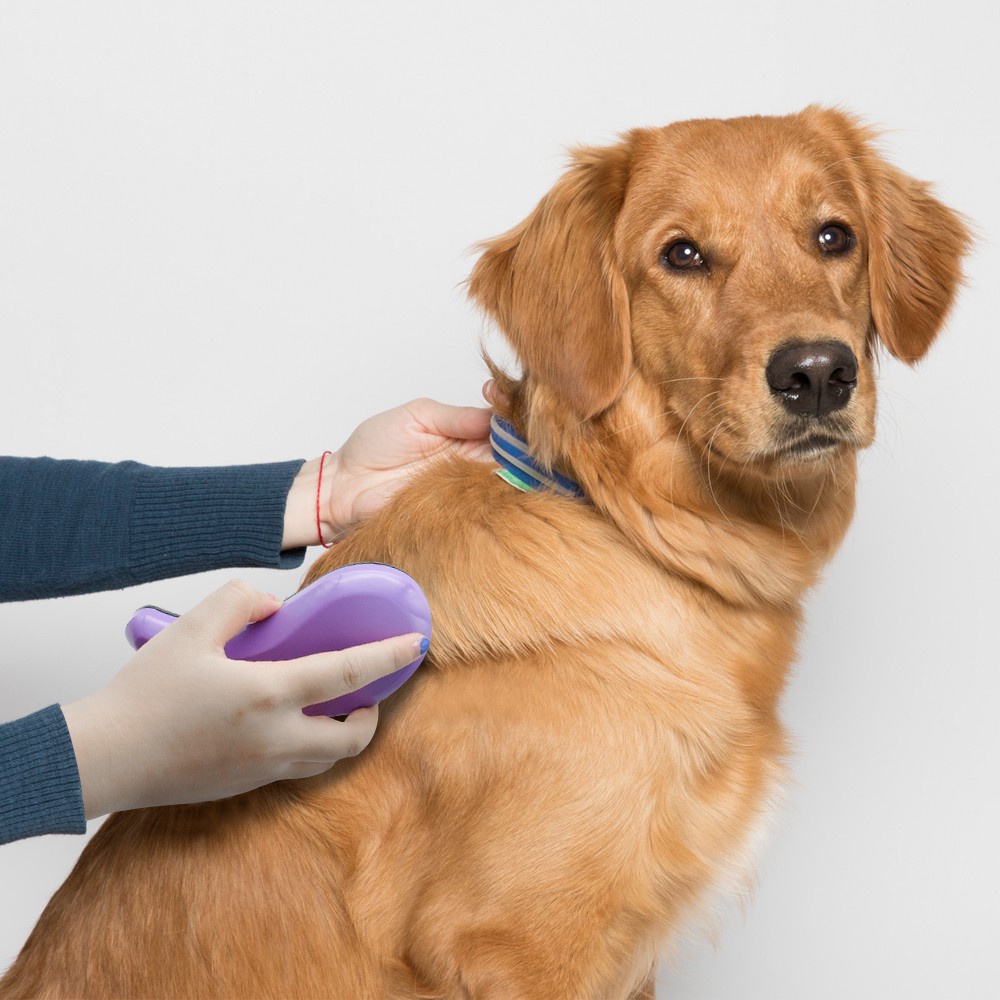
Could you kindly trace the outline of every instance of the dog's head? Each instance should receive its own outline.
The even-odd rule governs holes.
[[[792,116],[693,121],[629,132],[615,147],[578,149],[571,167],[523,223],[486,245],[471,277],[471,293],[505,332],[522,361],[524,376],[516,391],[551,423],[580,426],[603,418],[640,390],[653,400],[662,429],[697,454],[750,476],[787,478],[812,472],[834,457],[871,443],[875,424],[874,358],[877,339],[895,356],[910,364],[926,354],[954,298],[970,236],[959,217],[929,194],[927,186],[888,164],[875,151],[872,133],[848,114],[812,107]]]

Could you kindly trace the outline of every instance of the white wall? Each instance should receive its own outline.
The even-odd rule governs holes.
[[[661,990],[674,997],[998,997],[997,731],[997,314],[996,12],[985,3],[883,3],[520,3],[5,2],[0,18],[0,452],[203,465],[312,456],[339,443],[362,417],[418,394],[475,403],[484,375],[476,343],[484,325],[462,300],[470,245],[519,221],[556,177],[566,144],[607,141],[624,128],[690,117],[789,112],[814,101],[843,105],[889,127],[892,156],[974,220],[985,237],[970,267],[970,283],[942,341],[917,373],[885,363],[879,443],[864,457],[857,523],[812,601],[808,632],[784,711],[798,748],[793,792],[762,866],[759,890],[745,917],[734,911],[722,924],[717,946],[686,949],[661,974]],[[142,602],[185,609],[230,574],[219,573],[96,596],[0,607],[0,716],[7,719],[96,688],[128,657],[121,627]],[[7,964],[84,844],[83,839],[50,837],[0,848],[0,965]],[[243,573],[266,589],[291,593],[300,574]]]

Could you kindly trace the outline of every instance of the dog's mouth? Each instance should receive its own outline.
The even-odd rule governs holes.
[[[777,476],[813,475],[827,465],[835,464],[849,454],[867,447],[871,440],[857,414],[838,413],[822,419],[806,418],[779,420],[759,429],[752,422],[745,422],[726,414],[706,430],[700,428],[692,429],[686,436],[690,446],[715,468],[727,467],[739,476],[756,474],[768,479]]]
[[[774,434],[774,443],[765,449],[740,456],[740,448],[733,450],[728,439],[724,444],[718,439],[724,435],[713,435],[710,440],[698,442],[705,451],[718,458],[738,462],[745,465],[747,461],[763,462],[767,464],[786,461],[799,462],[818,460],[829,456],[841,449],[863,447],[863,443],[851,427],[824,422],[824,424],[806,429],[798,428],[786,428]]]
[[[802,462],[812,461],[824,458],[836,450],[851,443],[843,437],[822,431],[817,431],[805,435],[791,442],[783,444],[775,453],[777,457],[787,460]]]
[[[790,440],[786,440],[764,451],[742,458],[736,457],[716,441],[702,442],[702,446],[707,453],[719,459],[738,464],[746,470],[748,461],[766,468],[775,466],[802,465],[823,461],[832,457],[840,450],[859,446],[849,436],[832,432],[825,429],[813,431]]]
[[[785,464],[796,465],[804,465],[814,462],[821,462],[848,448],[858,448],[862,445],[849,434],[836,432],[831,428],[813,430],[787,441],[783,441],[773,449],[767,457]]]
[[[834,461],[847,451],[864,446],[849,433],[838,433],[826,428],[785,439],[765,451],[755,453],[737,463],[744,472],[752,468],[767,477],[782,474],[793,474],[796,469],[806,473],[819,466]],[[717,444],[707,446],[706,450],[717,458],[732,460],[733,456],[720,449]]]

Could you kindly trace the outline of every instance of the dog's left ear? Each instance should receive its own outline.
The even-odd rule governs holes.
[[[553,396],[553,403],[583,421],[605,410],[619,395],[631,362],[631,348],[628,294],[614,255],[613,229],[622,204],[630,170],[629,141],[616,146],[575,150],[572,165],[526,220],[507,233],[485,244],[468,283],[471,295],[498,323],[520,358],[526,376]]]
[[[911,365],[925,355],[944,322],[962,279],[962,260],[972,244],[971,234],[959,215],[931,195],[928,185],[873,156],[869,161],[873,175],[872,212],[869,221],[869,277],[872,317],[875,333],[895,357]]]
[[[878,132],[844,111],[813,105],[801,114],[828,141],[842,146],[843,162],[855,175],[857,193],[862,203],[867,232],[868,270],[873,332],[894,356],[910,365],[925,355],[944,322],[962,280],[962,259],[971,247],[974,238],[960,215],[932,196],[929,185],[910,176],[885,161],[877,148]]]

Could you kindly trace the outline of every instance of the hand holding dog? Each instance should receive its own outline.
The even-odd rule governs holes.
[[[481,461],[490,457],[489,432],[490,408],[449,406],[424,397],[376,415],[362,422],[339,449],[326,457],[320,482],[320,459],[305,463],[293,483],[286,509],[283,549],[337,540],[378,510],[409,478],[429,463],[451,454]],[[317,540],[317,493],[323,538]]]
[[[344,650],[277,663],[232,661],[226,657],[223,646],[249,622],[266,618],[280,608],[281,600],[234,580],[218,590],[145,645],[101,691],[62,708],[76,753],[87,819],[121,809],[212,800],[244,792],[276,780],[314,775],[366,748],[374,733],[378,716],[377,707],[358,709],[342,721],[302,715],[301,707],[345,694],[405,665],[418,655],[421,636],[414,634]]]

